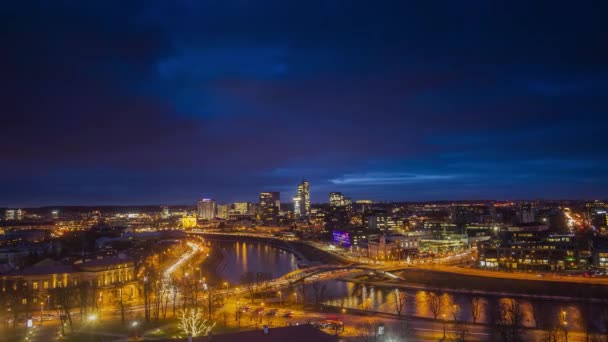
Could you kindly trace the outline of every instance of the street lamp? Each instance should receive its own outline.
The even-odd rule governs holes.
[[[567,318],[566,314],[567,315],[566,311],[562,310],[561,314],[562,316],[562,321],[564,333],[565,339],[566,342],[568,341],[568,334],[567,323],[568,325]]]
[[[224,282],[223,284],[226,289],[228,288],[228,282]]]
[[[42,325],[43,319],[43,311],[44,303],[42,300],[40,304],[41,305],[40,314],[40,322]]]
[[[447,339],[446,338],[446,314],[442,314],[443,320],[443,340]]]
[[[239,322],[239,328],[240,326],[239,311],[240,303],[240,299],[237,299],[235,307],[235,320]]]
[[[283,292],[279,291],[277,293],[279,297],[279,305],[282,306],[282,293]]]

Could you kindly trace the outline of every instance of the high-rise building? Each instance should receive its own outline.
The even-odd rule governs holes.
[[[217,205],[216,213],[216,217],[222,219],[227,219],[228,217],[229,212],[230,208],[230,205],[226,204],[219,204],[221,205]]]
[[[598,200],[593,201],[585,203],[586,209],[586,215],[587,223],[592,226],[597,226],[598,220],[598,215],[603,213],[605,217],[608,207],[608,203]]]
[[[268,225],[272,225],[276,224],[280,208],[280,192],[262,192],[259,196],[259,208],[258,213],[261,220],[263,224]]]
[[[308,181],[304,181],[298,185],[297,190],[297,195],[293,198],[294,204],[294,212],[297,217],[304,217],[308,218],[310,215],[310,189]]]
[[[293,198],[294,208],[294,213],[296,217],[300,217],[302,212],[302,198],[298,195]]]
[[[216,214],[216,204],[215,200],[211,199],[203,199],[197,202],[197,217],[201,219],[211,220],[215,218]]]

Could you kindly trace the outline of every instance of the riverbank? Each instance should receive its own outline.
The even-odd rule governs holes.
[[[206,283],[211,286],[215,286],[221,283],[222,279],[218,275],[218,269],[224,260],[224,256],[223,252],[220,247],[216,246],[210,249],[209,257],[208,255],[199,266],[201,270],[201,274],[205,279]]]
[[[457,293],[461,294],[484,295],[507,297],[534,298],[552,300],[573,300],[593,302],[608,302],[608,287],[604,285],[562,282],[558,283],[552,281],[496,278],[470,275],[415,268],[408,268],[401,273],[404,281],[395,280],[387,281],[368,281],[366,277],[348,278],[342,280],[384,287],[398,287],[407,289]]]

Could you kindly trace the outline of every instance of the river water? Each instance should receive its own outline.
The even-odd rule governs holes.
[[[218,267],[216,271],[218,275],[221,279],[227,280],[232,284],[240,284],[242,275],[248,272],[259,272],[272,274],[273,278],[279,277],[296,269],[297,268],[296,257],[292,254],[286,251],[260,243],[238,242],[213,242],[214,246],[220,248],[224,255],[224,260]]]
[[[491,322],[501,304],[509,304],[513,299],[521,309],[522,325],[530,327],[539,326],[549,326],[566,322],[569,329],[584,330],[584,322],[590,321],[597,326],[601,326],[608,321],[608,304],[594,303],[579,301],[536,300],[521,298],[511,298],[489,295],[479,296],[480,313],[477,322]],[[240,283],[241,276],[248,271],[272,273],[273,277],[278,277],[297,268],[295,256],[288,252],[264,244],[239,242],[213,242],[223,250],[224,260],[218,267],[218,276],[234,284]],[[336,280],[329,280],[321,282],[324,289],[323,304],[348,309],[369,310],[396,314],[396,289],[389,287],[378,287]],[[436,292],[440,303],[439,318],[472,321],[472,296],[445,292]],[[398,290],[405,293],[405,305],[401,314],[430,318],[434,317],[431,303],[432,292],[421,290]],[[312,287],[308,284],[304,291],[304,300],[312,302],[315,297]]]

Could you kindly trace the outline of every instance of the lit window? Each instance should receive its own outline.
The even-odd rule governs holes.
[[[49,284],[48,281],[44,281],[43,286],[44,289],[48,289],[49,288]]]
[[[34,290],[38,290],[39,289],[39,285],[38,282],[33,282],[32,285]]]

